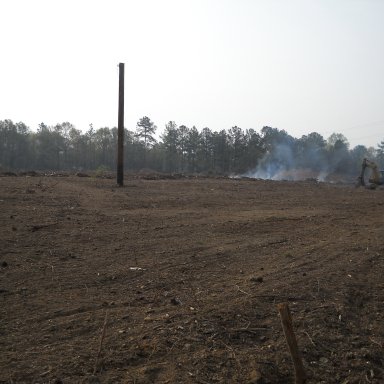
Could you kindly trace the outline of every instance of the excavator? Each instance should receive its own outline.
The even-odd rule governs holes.
[[[364,186],[369,189],[374,189],[378,187],[379,186],[384,184],[384,170],[379,170],[377,164],[374,162],[365,158],[364,158],[362,163],[362,167],[360,176],[358,178],[357,183],[357,187],[362,186]],[[371,174],[368,180],[369,184],[367,186],[365,179],[365,172],[367,168],[371,168]]]

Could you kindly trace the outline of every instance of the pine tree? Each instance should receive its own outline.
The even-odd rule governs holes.
[[[139,120],[137,124],[136,131],[136,135],[139,139],[143,141],[145,149],[146,148],[147,149],[156,143],[156,139],[154,137],[157,128],[154,124],[150,119],[149,117],[145,116]]]

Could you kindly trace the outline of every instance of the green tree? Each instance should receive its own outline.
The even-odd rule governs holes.
[[[351,153],[352,158],[359,164],[361,164],[364,158],[368,157],[368,150],[366,146],[362,145],[357,145],[350,151]]]
[[[187,154],[188,141],[189,137],[189,128],[184,125],[182,125],[177,129],[178,137],[178,145],[179,165],[179,169],[182,173],[183,172],[187,171],[187,166],[186,162]]]
[[[265,154],[264,150],[261,136],[253,129],[247,129],[245,133],[246,147],[246,151],[244,159],[244,165],[246,169],[243,170],[250,170],[256,168],[259,162]]]
[[[136,135],[139,139],[140,140],[144,142],[144,146],[146,149],[150,147],[156,143],[156,139],[154,137],[155,133],[157,129],[156,125],[151,121],[149,117],[145,116],[139,120],[137,124],[136,131]]]
[[[295,167],[296,163],[295,154],[296,140],[284,130],[279,130],[279,129],[266,126],[262,128],[261,132],[262,142],[262,146],[265,153],[259,164],[260,170],[262,172],[270,177],[273,177],[283,171]]]
[[[57,124],[52,130],[55,135],[55,143],[57,147],[57,154],[58,158],[59,168],[67,169],[71,167],[71,165],[68,158],[68,152],[70,149],[70,130],[75,129],[74,125],[68,122],[64,122],[60,124]]]
[[[377,160],[379,164],[380,168],[384,169],[384,140],[383,140],[378,144],[377,149]]]
[[[86,144],[86,148],[87,148],[85,156],[86,156],[85,161],[85,168],[88,169],[95,169],[96,167],[96,136],[93,124],[90,124],[88,129],[84,135],[84,140]]]
[[[173,121],[169,121],[165,126],[164,132],[161,138],[163,142],[164,150],[164,169],[168,172],[176,172],[178,165],[178,140],[179,142],[177,124]]]
[[[114,141],[114,136],[111,129],[107,127],[103,127],[96,130],[95,135],[96,155],[97,161],[96,167],[103,166],[113,170],[116,150],[115,139]],[[76,140],[78,145],[80,143]]]
[[[228,136],[231,148],[231,152],[230,169],[233,172],[240,172],[244,171],[245,165],[243,160],[246,156],[246,141],[244,133],[242,129],[237,126],[233,126],[229,131]]]
[[[227,174],[230,170],[231,160],[231,146],[228,134],[224,129],[219,132],[212,132],[210,140],[212,148],[212,166],[215,173],[223,174]]]
[[[194,126],[188,131],[187,146],[186,150],[187,152],[187,168],[189,172],[196,172],[197,170],[197,156],[200,140],[200,135],[196,127]]]
[[[34,137],[34,148],[36,156],[36,160],[35,165],[38,169],[47,170],[57,169],[58,165],[58,155],[59,149],[57,143],[58,134],[53,131],[52,127],[47,126],[44,122],[39,124],[38,129]]]
[[[264,126],[261,130],[261,135],[263,146],[266,152],[271,152],[275,150],[279,145],[292,146],[296,140],[291,136],[284,130],[280,130],[277,128],[273,128],[268,126]]]
[[[152,146],[156,143],[156,139],[154,137],[157,128],[155,124],[151,121],[149,117],[145,116],[139,120],[136,127],[136,135],[141,145],[137,146],[138,151],[137,152],[138,158],[142,158],[142,164],[147,168],[147,155]]]
[[[344,173],[353,173],[354,166],[350,155],[349,148],[349,143],[347,139],[343,134],[337,133],[333,133],[327,140],[327,144],[328,158],[329,168],[331,171],[343,174]]]
[[[349,143],[347,139],[343,134],[339,133],[333,133],[328,137],[327,142],[328,147],[336,147],[334,146],[341,148],[341,147],[349,149]]]
[[[326,161],[326,142],[322,136],[316,132],[313,132],[307,135],[304,135],[299,139],[296,142],[295,154],[297,167],[302,168],[309,168],[313,170],[319,171],[323,171],[325,167]]]
[[[136,169],[136,166],[135,162],[136,158],[135,154],[136,152],[136,147],[135,136],[134,132],[129,130],[125,128],[124,131],[124,168],[132,171]]]
[[[199,147],[197,155],[197,159],[198,167],[201,171],[206,171],[210,172],[213,171],[214,165],[214,160],[213,151],[214,147],[213,142],[213,135],[211,130],[207,127],[205,127],[200,134]]]
[[[31,164],[31,160],[30,132],[28,127],[24,123],[20,122],[15,124],[10,120],[0,121],[0,165],[13,169],[24,168],[28,168]]]

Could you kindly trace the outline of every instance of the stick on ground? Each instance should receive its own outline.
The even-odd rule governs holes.
[[[287,303],[279,303],[277,306],[280,315],[281,321],[285,336],[290,352],[294,366],[295,372],[295,384],[305,384],[306,380],[306,377],[300,353],[298,347],[296,337],[293,329],[292,320],[288,305]]]
[[[102,348],[103,342],[105,336],[107,321],[108,310],[107,312],[106,310],[103,326],[100,341],[98,352],[95,363],[94,368],[93,375],[95,375],[97,371]]]

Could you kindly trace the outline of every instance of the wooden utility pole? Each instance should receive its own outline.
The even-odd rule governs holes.
[[[119,63],[119,90],[118,113],[118,128],[117,161],[117,184],[122,187],[124,183],[124,165],[123,167],[124,159],[124,63]]]

